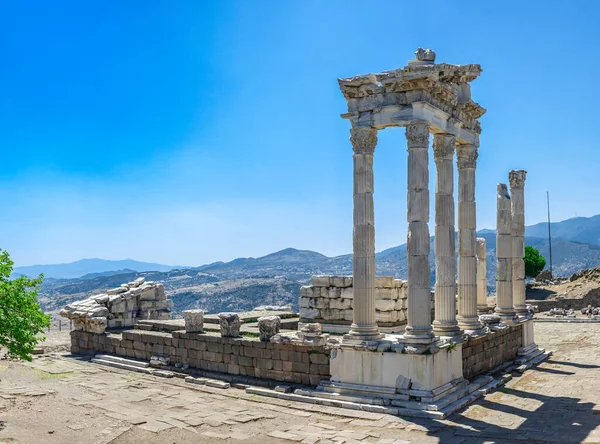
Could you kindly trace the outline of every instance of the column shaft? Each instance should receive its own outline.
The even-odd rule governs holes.
[[[459,190],[458,195],[458,209],[459,213],[458,222],[458,312],[457,320],[460,328],[467,331],[477,331],[482,328],[477,312],[477,270],[476,247],[476,214],[475,191],[475,173],[478,150],[475,145],[461,145],[457,147],[458,181]]]
[[[433,331],[438,336],[457,336],[460,332],[456,318],[456,251],[454,222],[455,218],[454,205],[454,182],[453,175],[454,167],[453,162],[456,140],[453,135],[445,134],[435,134],[433,144],[434,158],[436,165],[435,223],[436,221],[434,247],[436,272],[435,295],[434,299],[435,317],[433,324]]]
[[[428,187],[429,179],[428,163],[429,127],[425,122],[407,126],[406,135],[408,143],[408,195],[407,199],[408,207],[407,215],[408,225],[407,247],[408,261],[408,275],[407,324],[404,337],[406,341],[425,342],[431,342],[434,337],[431,324],[431,302],[429,258],[430,244],[428,224],[429,218],[429,191]]]
[[[511,325],[514,323],[515,313],[513,306],[512,285],[512,262],[513,250],[511,230],[512,230],[511,200],[506,184],[498,184],[497,207],[497,224],[496,245],[497,267],[496,289],[497,301],[496,312],[504,323]]]
[[[488,312],[487,297],[487,280],[486,276],[487,272],[486,259],[486,240],[483,238],[477,238],[477,310],[479,314],[484,314]]]
[[[351,141],[354,153],[354,185],[353,200],[354,204],[353,253],[353,323],[347,336],[349,339],[366,340],[376,339],[381,336],[376,323],[375,298],[375,243],[373,194],[374,190],[373,165],[373,156],[377,140],[377,130],[369,127],[356,127],[351,130]]]
[[[524,249],[524,229],[525,225],[524,206],[524,184],[527,172],[524,170],[513,170],[509,172],[509,178],[511,194],[511,211],[512,221],[511,225],[512,243],[512,272],[513,304],[516,314],[520,316],[526,316],[528,313],[526,307]]]

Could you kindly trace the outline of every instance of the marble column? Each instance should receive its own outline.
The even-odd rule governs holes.
[[[513,304],[515,311],[518,316],[527,316],[525,287],[525,271],[524,256],[525,252],[524,233],[525,226],[524,205],[524,186],[527,172],[524,170],[513,170],[509,172],[509,178],[511,198],[511,211],[512,221],[511,225],[512,243],[512,274]]]
[[[428,226],[429,216],[429,181],[428,160],[429,138],[429,125],[425,123],[418,123],[406,126],[406,135],[408,146],[408,194],[407,199],[408,209],[407,213],[408,229],[407,243],[408,269],[407,324],[404,336],[405,341],[424,343],[432,342],[434,338],[431,323],[431,302],[429,257],[430,249],[430,239]]]
[[[457,336],[460,332],[456,318],[456,250],[454,222],[455,218],[454,203],[454,182],[453,175],[454,167],[453,162],[456,140],[455,136],[448,134],[435,134],[433,142],[434,159],[436,164],[435,225],[435,238],[434,242],[436,277],[434,302],[435,316],[433,323],[433,330],[436,336],[445,337]]]
[[[476,238],[477,246],[477,308],[478,314],[485,314],[489,311],[487,303],[487,280],[486,275],[487,271],[486,260],[486,240],[483,238]]]
[[[375,246],[373,193],[374,189],[373,166],[373,156],[377,141],[377,129],[369,127],[353,127],[350,139],[354,153],[353,157],[354,167],[354,189],[353,194],[354,208],[353,253],[353,321],[350,332],[345,338],[362,341],[374,340],[382,336],[379,331],[376,322],[375,295]]]
[[[479,331],[482,327],[477,314],[477,288],[476,273],[477,269],[476,248],[476,214],[475,191],[475,176],[476,162],[478,155],[478,148],[473,145],[457,145],[458,182],[458,284],[458,314],[457,318],[459,327],[466,331]]]
[[[497,301],[496,312],[500,317],[502,322],[508,325],[514,325],[515,319],[515,312],[513,307],[512,286],[512,237],[511,233],[512,227],[511,204],[511,199],[506,184],[498,184],[497,193],[497,221],[496,246],[497,268],[496,289]]]

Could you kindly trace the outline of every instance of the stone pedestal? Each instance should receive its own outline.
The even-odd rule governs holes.
[[[431,392],[455,380],[462,380],[462,344],[457,344],[454,350],[449,351],[444,350],[428,355],[390,352],[382,353],[367,351],[332,349],[330,361],[331,382],[342,382],[349,388],[353,385],[357,390],[362,386],[364,391],[369,386],[372,392],[388,390],[392,393],[403,393],[403,390],[418,390],[426,392]]]
[[[241,322],[238,313],[229,312],[227,313],[220,313],[219,316],[220,331],[222,337],[239,337],[240,333]]]
[[[459,327],[465,331],[475,334],[481,333],[482,325],[479,320],[477,310],[477,269],[476,246],[476,214],[475,191],[475,173],[478,150],[475,145],[459,145],[457,149],[458,181],[458,245],[458,314],[457,318]]]
[[[279,333],[281,325],[281,318],[278,316],[267,316],[258,318],[258,323],[260,338],[261,341],[268,341],[274,336]]]
[[[199,333],[203,332],[203,322],[204,310],[185,310],[181,313],[183,313],[185,324],[185,329],[187,333],[195,332],[199,332]]]
[[[456,320],[456,252],[454,222],[455,218],[454,205],[454,194],[453,161],[456,139],[453,135],[445,134],[435,134],[433,144],[434,157],[436,165],[435,224],[435,238],[434,242],[436,275],[434,309],[435,307],[435,318],[433,322],[433,330],[436,336],[445,337],[453,337],[461,333]]]
[[[419,343],[431,343],[434,339],[431,323],[430,270],[429,264],[430,240],[428,224],[429,218],[429,179],[428,160],[429,138],[429,124],[419,123],[406,126],[406,136],[408,144],[408,209],[407,213],[408,229],[407,244],[408,266],[408,273],[407,324],[404,336],[404,341]]]
[[[511,201],[509,193],[506,184],[498,184],[497,193],[497,228],[496,241],[497,273],[496,286],[497,304],[495,312],[499,315],[503,323],[507,325],[515,325],[516,321],[515,311],[513,307],[512,286],[512,237],[511,232],[512,228]]]
[[[528,312],[526,306],[525,265],[524,263],[525,245],[524,236],[525,225],[524,206],[524,185],[527,171],[523,170],[513,170],[509,172],[509,178],[511,194],[511,214],[512,220],[511,224],[512,246],[512,272],[513,304],[516,314],[520,317],[528,317]]]

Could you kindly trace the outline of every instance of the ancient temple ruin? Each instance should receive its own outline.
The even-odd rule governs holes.
[[[126,368],[153,366],[157,375],[165,376],[165,369],[190,373],[190,382],[201,383],[193,375],[215,374],[232,381],[243,377],[249,393],[392,414],[443,417],[503,382],[494,376],[499,368],[525,369],[549,356],[535,345],[532,318],[525,305],[524,256],[524,170],[509,171],[510,188],[500,183],[497,196],[497,305],[493,314],[486,301],[485,239],[476,239],[475,177],[481,128],[478,120],[486,110],[471,99],[470,83],[482,73],[480,65],[435,64],[435,52],[419,48],[407,66],[399,69],[338,80],[349,110],[341,116],[351,122],[350,137],[354,161],[353,276],[314,276],[300,291],[300,320],[292,313],[206,315],[200,310],[184,312],[183,320],[167,320],[170,304],[160,284],[144,283],[143,279],[67,307],[63,313],[76,321],[78,330],[72,333],[72,352],[85,354],[108,353],[150,362],[124,363],[109,355],[96,355],[94,362]],[[373,161],[378,131],[390,127],[406,127],[407,153],[408,280],[375,275],[374,180]],[[432,293],[430,283],[430,233],[429,148],[431,139],[436,172],[436,184],[434,204],[436,282]],[[292,385],[271,390],[268,381],[281,381]],[[455,163],[458,177],[458,191],[454,190]],[[455,212],[455,193],[459,207]]]

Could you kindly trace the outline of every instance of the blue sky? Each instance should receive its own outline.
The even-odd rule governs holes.
[[[170,264],[193,265],[245,256],[259,256],[287,247],[315,250],[330,255],[352,252],[352,151],[348,140],[350,124],[339,117],[346,105],[336,78],[403,67],[419,46],[434,48],[438,62],[482,64],[483,74],[472,85],[473,98],[489,110],[483,118],[477,182],[478,228],[494,228],[496,183],[507,181],[508,170],[521,167],[530,171],[526,185],[527,225],[545,220],[545,192],[550,190],[554,220],[600,213],[597,122],[600,14],[595,2],[571,1],[468,2],[458,6],[452,2],[279,1],[13,2],[4,6],[0,21],[0,53],[2,57],[0,108],[0,197],[4,205],[0,220],[0,248],[8,249],[17,265],[66,262],[86,257],[129,258]],[[406,242],[406,149],[403,129],[381,130],[375,160],[376,249],[380,250]]]

